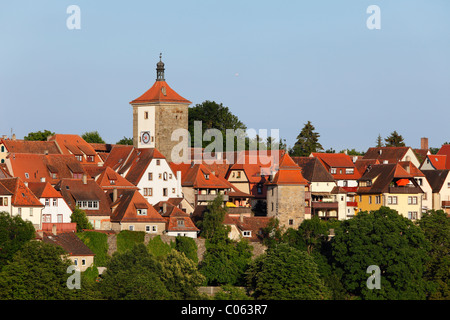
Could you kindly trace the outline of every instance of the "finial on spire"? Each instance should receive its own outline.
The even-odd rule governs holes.
[[[157,69],[156,67],[157,73],[157,77],[156,81],[165,81],[164,77],[164,73],[165,67],[164,69],[164,64],[161,59],[162,59],[162,53],[160,53],[160,60],[157,64]]]

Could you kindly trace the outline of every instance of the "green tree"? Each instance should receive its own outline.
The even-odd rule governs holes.
[[[435,299],[450,300],[450,217],[443,210],[429,210],[418,222],[420,227],[425,233],[425,237],[431,242],[431,248],[429,252],[430,259],[426,265],[425,276],[434,286],[430,288],[429,299]]]
[[[192,238],[181,236],[177,236],[176,238],[175,245],[175,249],[180,252],[184,253],[186,256],[197,264],[198,262],[198,257],[197,253],[198,249],[197,245],[194,239]]]
[[[124,136],[122,139],[117,142],[116,143],[116,144],[121,145],[133,145],[133,138],[128,138]]]
[[[47,139],[50,135],[51,136],[55,135],[55,133],[48,130],[43,130],[45,131],[30,132],[26,137],[25,135],[24,140],[29,141],[47,141]]]
[[[299,135],[297,136],[297,140],[294,145],[289,151],[290,156],[309,156],[313,152],[318,152],[323,150],[323,148],[319,141],[320,133],[315,132],[315,128],[309,120],[304,126]]]
[[[199,267],[200,272],[205,276],[208,285],[223,285],[227,284],[234,285],[241,285],[245,283],[245,273],[251,260],[252,254],[252,248],[245,239],[238,242],[226,241],[221,241],[213,243],[207,242],[204,257]]]
[[[385,138],[385,146],[388,147],[401,147],[405,146],[404,140],[402,136],[395,131],[393,131],[389,137]]]
[[[303,221],[299,227],[297,232],[299,236],[299,241],[300,247],[304,247],[308,254],[312,254],[314,249],[319,250],[321,246],[322,242],[326,241],[329,232],[328,227],[326,222],[321,220],[318,216],[314,216],[310,219],[307,219]]]
[[[253,297],[257,299],[270,300],[308,300],[327,299],[330,295],[319,275],[316,264],[311,256],[304,251],[299,250],[284,243],[282,243],[268,249],[266,253],[256,258],[252,263],[247,273],[247,279],[249,288],[253,291]]]
[[[427,284],[423,278],[429,245],[422,230],[412,222],[388,207],[383,207],[373,212],[361,212],[353,218],[342,222],[335,230],[332,246],[332,254],[343,284],[347,291],[353,295],[366,299],[386,299],[390,300],[419,299],[425,298]],[[367,272],[367,268],[372,265],[378,266],[381,271],[381,289],[368,289],[367,280],[370,276]]]
[[[34,238],[35,234],[35,230],[31,222],[25,221],[19,216],[10,217],[9,213],[2,211],[0,214],[0,270],[13,256],[17,251],[21,249],[23,245]]]
[[[280,228],[279,220],[273,217],[269,219],[269,221],[266,227],[261,229],[262,233],[263,244],[269,247],[275,246],[277,244],[282,242],[285,230],[281,227]]]
[[[252,300],[252,298],[248,296],[244,288],[232,286],[233,285],[223,285],[222,287],[221,285],[221,290],[214,295],[214,300]]]
[[[223,195],[218,195],[213,201],[209,203],[203,215],[203,219],[199,221],[198,225],[201,230],[201,236],[208,240],[212,242],[227,241],[228,237],[229,227],[222,225],[227,211],[223,204]]]
[[[70,262],[66,258],[60,259],[65,253],[63,249],[50,244],[34,241],[30,241],[23,246],[20,250],[16,252],[12,261],[1,270],[0,275],[0,299],[29,300],[38,300],[69,299],[73,293],[67,286],[67,280],[70,275],[67,271]]]
[[[383,140],[381,136],[381,134],[379,134],[376,141],[376,147],[383,147],[384,145]]]
[[[155,256],[148,252],[144,244],[141,243],[128,250],[121,252],[115,252],[110,260],[108,261],[107,268],[103,275],[103,279],[100,284],[102,294],[106,299],[115,300],[162,300],[171,299],[172,295],[167,289],[161,277],[162,273],[162,266]]]
[[[221,103],[217,103],[214,101],[207,100],[202,103],[188,109],[188,129],[191,136],[192,146],[194,146],[194,127],[195,121],[202,121],[202,137],[207,129],[217,129],[222,133],[224,151],[226,147],[226,130],[230,129],[234,130],[241,129],[245,131],[246,127],[238,118],[236,115],[232,114],[228,107],[225,106]],[[208,146],[211,142],[203,140],[202,147]]]
[[[99,143],[104,144],[105,142],[100,135],[98,131],[89,131],[91,132],[86,132],[81,136],[86,142],[91,143]]]
[[[196,299],[200,298],[198,287],[204,283],[205,277],[198,271],[196,263],[189,258],[184,253],[173,250],[162,259],[162,278],[166,287],[171,294],[172,298],[177,300]]]
[[[77,224],[77,232],[81,232],[85,229],[93,229],[92,225],[89,221],[84,211],[78,208],[75,208],[71,215],[71,222]]]

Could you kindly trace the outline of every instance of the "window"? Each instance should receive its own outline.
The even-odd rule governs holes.
[[[42,220],[42,222],[47,223],[51,223],[51,214],[44,214]]]
[[[163,188],[163,196],[168,196],[168,189],[167,188]]]
[[[158,178],[161,179],[162,179],[162,173],[159,173]]]
[[[408,204],[411,205],[417,205],[417,196],[409,196],[408,199]]]
[[[163,175],[163,180],[166,181],[167,181],[168,176],[167,172],[164,172]]]
[[[380,204],[381,202],[381,196],[376,196],[375,199],[376,204]]]
[[[347,168],[346,170],[346,174],[353,174],[354,172],[354,168]]]
[[[82,266],[85,266],[86,264],[86,259],[82,259]]]
[[[99,201],[95,200],[89,200],[87,201],[77,201],[77,203],[76,205],[81,209],[97,210],[99,206]]]
[[[417,218],[417,212],[413,211],[415,212],[408,212],[408,219],[412,220],[416,220]]]
[[[239,170],[237,173],[237,178],[241,178],[241,173]]]
[[[58,214],[57,217],[57,223],[63,223],[63,215],[62,214]]]
[[[130,225],[129,227],[129,231],[134,231],[134,225]]]
[[[372,204],[372,196],[369,196],[369,204]]]
[[[94,156],[93,155],[89,155],[88,157],[87,155],[87,162],[94,162]]]
[[[157,159],[156,161],[156,165],[158,165],[159,167],[160,163],[160,159]]]
[[[45,206],[50,206],[50,199],[49,198],[45,198]]]
[[[157,226],[155,225],[150,226],[152,227],[152,232],[157,232]]]
[[[57,173],[52,173],[52,177],[53,179],[57,179]]]
[[[271,206],[271,211],[275,210],[274,209],[274,204],[272,201]]]
[[[144,114],[144,119],[148,119],[149,114],[148,111],[145,111]]]
[[[82,162],[83,158],[83,156],[79,155],[75,155],[75,158],[80,162]]]
[[[110,185],[115,185],[116,184],[115,180],[110,180]]]
[[[169,177],[170,180],[171,178],[172,180],[173,176],[170,172]]]
[[[33,215],[33,208],[30,208],[29,211],[29,216],[32,217]]]
[[[397,196],[389,196],[388,199],[388,205],[391,204],[396,205],[397,203]]]
[[[174,188],[172,188],[172,193],[175,194],[176,193],[176,189]]]
[[[22,208],[17,208],[17,214],[20,216],[18,217],[22,216]]]
[[[147,209],[137,209],[137,215],[141,216],[142,215],[147,215]]]
[[[25,178],[27,178],[28,180],[29,176],[29,173],[26,172],[25,174]]]
[[[78,260],[76,257],[74,260],[74,265],[77,266],[78,264]]]
[[[289,219],[288,223],[289,225],[293,225],[294,224],[294,220],[293,219]]]
[[[330,171],[331,174],[336,174],[336,168],[331,168]]]
[[[153,180],[153,174],[154,173],[150,172],[148,174],[148,180],[151,181]]]
[[[262,186],[263,185],[259,184],[257,186],[257,192],[258,194],[262,194]]]
[[[154,195],[152,193],[152,188],[143,188],[144,197],[145,196],[150,196]]]
[[[177,226],[180,227],[184,227],[185,225],[185,221],[182,219],[178,219],[177,222]]]
[[[56,207],[58,206],[57,199],[58,198],[53,198],[53,206]]]
[[[251,237],[251,231],[243,231],[243,237]]]

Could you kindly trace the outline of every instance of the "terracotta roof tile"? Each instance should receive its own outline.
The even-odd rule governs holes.
[[[5,188],[13,193],[11,200],[11,204],[16,207],[44,207],[44,206],[28,187],[24,183],[21,179],[16,177],[14,178],[0,179],[0,182]]]
[[[151,103],[165,102],[178,103],[191,104],[191,102],[181,96],[177,93],[164,81],[156,81],[151,88],[147,90],[144,94],[130,102],[130,104]]]
[[[43,242],[53,244],[62,247],[69,255],[74,256],[93,256],[95,255],[83,242],[75,233],[71,232],[63,233],[56,235],[50,235],[42,237]]]

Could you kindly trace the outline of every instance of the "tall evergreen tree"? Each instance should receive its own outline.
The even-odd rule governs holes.
[[[402,136],[395,131],[393,131],[389,137],[385,138],[385,146],[388,147],[401,147],[405,146],[404,140]]]
[[[380,134],[379,134],[376,141],[376,147],[383,147],[384,145],[383,140]]]
[[[298,136],[297,135],[297,140],[292,148],[290,149],[289,154],[292,156],[309,156],[313,152],[318,152],[323,150],[323,148],[319,141],[320,133],[315,132],[315,128],[309,120],[303,128]]]

